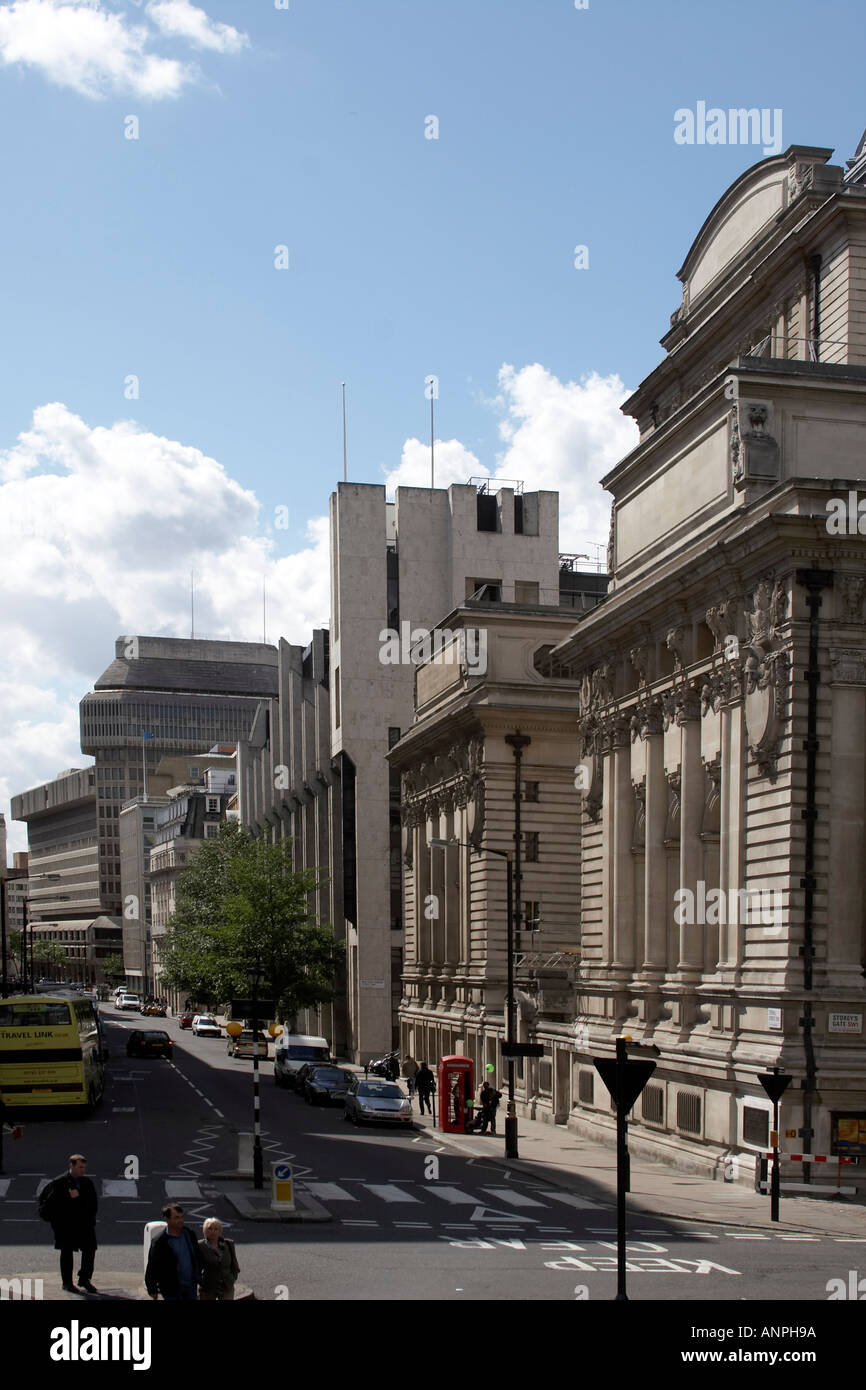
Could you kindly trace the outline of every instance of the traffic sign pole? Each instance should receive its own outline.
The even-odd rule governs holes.
[[[626,1195],[630,1188],[630,1162],[627,1143],[627,1115],[655,1069],[657,1063],[642,1059],[629,1059],[627,1049],[630,1044],[645,1053],[660,1055],[656,1047],[631,1044],[631,1040],[626,1034],[615,1040],[615,1059],[594,1059],[594,1063],[616,1106],[617,1163],[617,1288],[616,1301],[628,1301],[626,1287]]]
[[[771,1073],[759,1074],[758,1079],[773,1105],[773,1131],[771,1137],[771,1144],[773,1159],[770,1178],[771,1222],[779,1222],[780,1186],[779,1123],[779,1104],[781,1097],[793,1078],[789,1075],[782,1074],[780,1067],[774,1066]]]

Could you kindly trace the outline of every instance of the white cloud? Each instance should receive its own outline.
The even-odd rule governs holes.
[[[505,363],[498,373],[499,395],[486,402],[501,417],[498,430],[505,447],[498,453],[492,471],[456,439],[435,442],[436,487],[468,482],[470,475],[523,481],[526,490],[553,490],[560,494],[560,549],[580,553],[587,543],[607,544],[611,500],[598,480],[638,443],[637,426],[618,409],[629,393],[618,376],[602,377],[594,372],[579,382],[563,382],[537,362],[517,370]],[[384,483],[389,494],[398,486],[430,486],[430,445],[413,438],[405,441],[399,467],[388,474]]]
[[[0,6],[0,63],[35,68],[53,83],[94,99],[115,95],[129,95],[156,100],[178,96],[185,86],[200,79],[199,68],[193,63],[165,57],[150,48],[159,35],[151,28],[107,7],[99,0],[15,0]],[[185,37],[200,47],[236,54],[249,40],[230,26],[211,21],[205,12],[182,0],[168,0],[151,6],[157,13],[152,17],[163,37],[174,35]]]
[[[556,490],[560,495],[560,546],[563,551],[581,551],[587,542],[607,543],[611,497],[600,485],[600,479],[639,442],[637,426],[618,409],[630,393],[617,375],[602,377],[593,372],[578,382],[563,382],[537,362],[517,370],[505,363],[499,371],[500,394],[494,403],[506,413],[498,428],[506,449],[498,456],[494,476],[524,480],[527,489]]]
[[[435,484],[437,488],[446,488],[451,485],[466,483],[470,476],[484,474],[488,471],[481,466],[477,457],[458,440],[434,440]],[[390,497],[398,486],[430,487],[431,470],[430,445],[412,437],[406,440],[403,446],[400,464],[397,468],[387,473],[385,480],[386,492]]]
[[[185,38],[195,46],[224,53],[237,53],[250,44],[248,36],[229,25],[211,20],[203,10],[191,4],[189,0],[152,0],[145,9],[149,18],[167,36]]]
[[[0,545],[0,589],[5,599],[0,618],[0,649],[4,654],[0,700],[0,801],[83,761],[78,742],[78,701],[113,657],[115,637],[126,632],[189,636],[189,575],[195,569],[196,635],[260,641],[262,633],[262,580],[266,580],[268,637],[306,644],[314,626],[327,625],[329,612],[328,525],[325,516],[308,523],[305,547],[292,555],[278,555],[273,535],[263,527],[259,501],[216,461],[194,448],[144,431],[128,420],[94,429],[59,402],[35,410],[32,426],[0,455]]]

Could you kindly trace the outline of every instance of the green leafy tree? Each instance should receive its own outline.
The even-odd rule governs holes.
[[[106,980],[118,979],[125,976],[125,969],[122,953],[112,953],[101,960],[101,970]]]
[[[67,953],[59,943],[49,940],[38,940],[34,943],[33,950],[34,966],[40,966],[49,971],[67,965]]]
[[[258,962],[264,974],[259,986],[260,997],[275,999],[278,1017],[293,1017],[298,1010],[332,999],[334,972],[344,950],[327,929],[310,920],[309,896],[320,884],[315,871],[294,872],[291,861],[291,841],[285,840],[273,844],[232,823],[223,826],[218,836],[203,842],[178,882],[176,911],[160,944],[161,969],[168,984],[202,1002],[218,1003],[234,996],[248,997],[252,989],[246,971]]]

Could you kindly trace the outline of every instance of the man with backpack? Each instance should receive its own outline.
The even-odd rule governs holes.
[[[91,1282],[97,1246],[95,1230],[98,1203],[94,1184],[86,1175],[86,1158],[80,1154],[74,1154],[69,1157],[67,1171],[47,1184],[39,1194],[39,1216],[51,1224],[55,1240],[55,1247],[60,1253],[60,1269],[62,1286],[65,1292],[84,1292],[94,1294],[98,1292]],[[80,1251],[80,1265],[77,1290],[73,1282],[73,1264],[75,1251]]]

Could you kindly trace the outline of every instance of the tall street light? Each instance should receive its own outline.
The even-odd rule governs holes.
[[[510,1046],[515,1042],[514,973],[514,868],[512,852],[491,847],[473,847],[454,839],[440,839],[432,838],[429,842],[431,848],[446,849],[460,847],[474,849],[477,854],[489,853],[505,859],[507,868],[507,892],[506,915],[507,919],[506,950],[507,972],[506,997],[506,1044]],[[509,1055],[507,1062],[508,1109],[505,1124],[505,1156],[510,1159],[519,1158],[515,1096],[514,1057]]]

